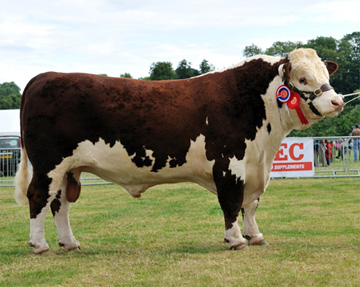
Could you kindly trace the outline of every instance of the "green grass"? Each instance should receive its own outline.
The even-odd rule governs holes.
[[[257,222],[270,246],[252,246],[246,251],[230,251],[223,242],[224,230],[222,212],[214,195],[198,186],[191,184],[165,185],[150,189],[139,199],[133,199],[117,185],[83,186],[81,197],[72,207],[70,216],[75,237],[82,243],[82,251],[66,252],[57,246],[57,233],[50,211],[46,223],[46,236],[52,253],[48,255],[34,255],[27,245],[29,228],[28,209],[17,206],[13,199],[13,188],[7,187],[0,188],[0,286],[360,286],[360,194],[358,177],[337,179],[298,179],[272,180],[266,193],[262,196],[257,213]]]

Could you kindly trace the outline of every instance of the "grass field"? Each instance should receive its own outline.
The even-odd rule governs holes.
[[[71,220],[75,236],[82,244],[82,251],[66,252],[57,246],[57,232],[50,211],[46,223],[46,236],[52,253],[48,255],[34,255],[27,245],[29,229],[28,209],[16,205],[13,199],[13,188],[7,187],[0,188],[0,286],[360,286],[360,178],[344,178],[340,179],[298,179],[272,180],[267,191],[262,197],[257,213],[257,220],[261,230],[270,246],[251,246],[247,251],[229,251],[223,240],[224,230],[222,213],[215,196],[198,186],[191,184],[165,185],[150,189],[139,199],[133,199],[117,185],[97,186],[84,186],[79,201],[72,205]]]

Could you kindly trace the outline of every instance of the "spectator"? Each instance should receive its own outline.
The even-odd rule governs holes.
[[[344,138],[341,142],[341,155],[340,153],[341,157],[341,160],[344,161],[344,157],[345,155],[349,155],[349,145],[347,140],[345,139]]]
[[[358,161],[360,156],[360,138],[356,138],[354,139],[353,140],[354,157],[354,161]],[[360,136],[360,131],[359,126],[360,125],[356,124],[354,129],[351,134],[353,136]]]
[[[317,167],[321,165],[324,166],[326,166],[325,153],[324,145],[322,141],[320,140],[315,140],[314,143],[314,165]]]
[[[340,151],[341,145],[341,143],[339,139],[337,142],[336,140],[336,144],[337,156],[336,157],[337,159],[340,158],[341,154],[341,149]]]
[[[328,166],[330,166],[332,159],[333,156],[332,151],[333,143],[330,141],[329,143],[326,139],[324,144],[325,148],[325,154],[327,165]]]

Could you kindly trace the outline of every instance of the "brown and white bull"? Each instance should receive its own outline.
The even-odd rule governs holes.
[[[16,178],[15,196],[18,203],[30,205],[30,244],[36,253],[46,252],[49,248],[44,235],[44,223],[47,211],[51,208],[58,231],[59,245],[68,250],[79,249],[80,244],[73,235],[69,221],[70,202],[75,202],[80,194],[80,173],[90,172],[104,179],[121,185],[134,197],[139,197],[149,187],[162,183],[195,182],[216,194],[224,214],[225,224],[225,239],[231,249],[247,248],[245,237],[250,245],[267,244],[259,230],[255,220],[255,212],[261,195],[267,187],[273,159],[283,139],[292,129],[304,129],[326,116],[334,116],[342,110],[344,103],[329,84],[329,76],[337,70],[337,64],[329,61],[322,62],[313,49],[299,49],[292,52],[285,58],[258,56],[247,59],[233,68],[185,80],[159,81],[143,81],[76,73],[68,74],[50,72],[38,75],[29,82],[23,94],[21,104],[21,131],[23,142],[21,163]],[[277,99],[277,91],[280,97],[285,95],[277,90],[283,85],[291,91],[289,101]],[[243,236],[237,221],[240,209],[243,215]],[[300,107],[288,109],[297,94]]]

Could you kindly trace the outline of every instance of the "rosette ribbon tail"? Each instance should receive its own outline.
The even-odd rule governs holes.
[[[292,90],[290,100],[286,102],[289,109],[295,109],[300,120],[303,125],[307,125],[308,123],[308,121],[302,111],[300,107],[300,104],[301,100],[300,96],[297,92],[293,92]]]
[[[300,107],[299,107],[295,109],[300,120],[303,125],[307,125],[309,123],[302,111]]]

